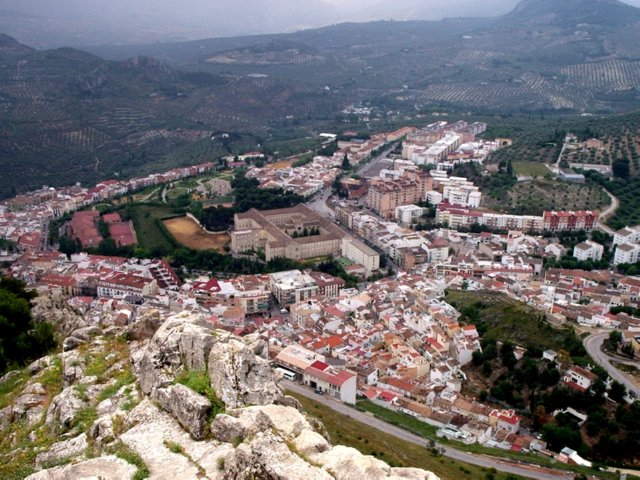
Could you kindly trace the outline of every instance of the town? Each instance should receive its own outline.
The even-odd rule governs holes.
[[[561,210],[524,215],[489,210],[482,205],[483,191],[468,179],[454,173],[462,164],[484,165],[495,151],[510,146],[510,138],[483,139],[486,123],[437,122],[423,128],[407,127],[361,139],[356,132],[322,135],[334,152],[274,168],[268,161],[251,165],[259,152],[231,158],[223,168],[241,171],[263,189],[279,188],[305,198],[304,203],[284,208],[234,213],[228,254],[260,263],[287,258],[299,267],[273,272],[219,275],[172,266],[168,258],[137,258],[88,252],[110,237],[117,247],[136,245],[142,233],[117,213],[101,213],[94,205],[121,201],[133,192],[215,172],[221,163],[211,162],[134,179],[104,181],[93,187],[42,188],[0,203],[0,238],[5,241],[0,256],[4,272],[43,294],[63,299],[70,308],[103,327],[147,324],[154,329],[176,314],[198,317],[239,336],[257,334],[268,343],[270,360],[285,382],[307,386],[309,390],[354,406],[360,399],[412,417],[437,428],[437,437],[509,451],[532,452],[567,463],[590,467],[593,463],[573,449],[542,437],[533,421],[494,389],[475,395],[470,370],[486,362],[488,346],[518,363],[533,358],[548,371],[557,372],[559,383],[582,395],[602,383],[607,401],[626,405],[640,395],[640,386],[615,367],[608,355],[603,365],[573,361],[572,352],[548,348],[537,352],[529,341],[485,342],[486,322],[451,295],[451,291],[481,297],[483,291],[523,305],[552,326],[586,334],[592,359],[601,358],[601,343],[617,337],[619,350],[628,352],[630,359],[640,356],[639,278],[617,268],[638,263],[640,254],[640,225],[613,232],[602,226],[600,212]],[[50,243],[50,224],[66,214],[70,218],[58,228],[85,250],[67,255]],[[234,191],[229,180],[216,178],[189,192],[195,196],[206,194],[207,188],[224,197]],[[546,415],[571,415],[582,425],[589,415],[570,405]],[[316,268],[324,262],[335,262],[339,271]]]

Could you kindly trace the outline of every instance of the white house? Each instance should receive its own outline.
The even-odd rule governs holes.
[[[304,370],[303,380],[304,384],[334,397],[345,403],[355,404],[356,400],[356,385],[357,375],[345,370],[339,371],[328,365],[328,364],[318,360],[314,362]]]
[[[584,391],[588,390],[591,386],[596,380],[597,376],[590,371],[578,366],[574,365],[567,370],[562,380],[570,386],[576,387],[580,390]]]

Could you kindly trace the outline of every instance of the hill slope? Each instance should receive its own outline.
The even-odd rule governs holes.
[[[243,76],[221,76],[216,74],[178,71],[150,58],[138,57],[122,61],[106,61],[88,53],[73,49],[34,51],[5,39],[8,52],[0,63],[0,154],[3,168],[13,172],[0,178],[0,197],[41,186],[66,184],[72,181],[92,182],[101,178],[155,171],[174,166],[164,158],[170,153],[199,139],[203,141],[198,150],[182,157],[183,164],[213,159],[226,152],[209,141],[211,133],[219,130],[251,132],[258,135],[267,136],[266,124],[291,115],[302,117],[313,112],[334,111],[334,96],[318,87],[281,80]],[[5,51],[0,45],[0,56]]]

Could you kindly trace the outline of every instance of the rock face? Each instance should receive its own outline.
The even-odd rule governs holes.
[[[32,316],[35,322],[39,322],[46,321],[52,324],[58,333],[62,336],[67,336],[73,331],[79,328],[85,327],[89,324],[82,315],[73,308],[69,307],[63,295],[40,295],[32,301]]]
[[[282,399],[283,395],[276,383],[276,379],[267,360],[255,355],[264,352],[266,347],[264,342],[255,337],[248,337],[247,341],[232,336],[228,333],[214,330],[211,326],[189,315],[178,315],[166,321],[152,338],[138,366],[140,374],[140,383],[142,391],[157,400],[157,390],[170,386],[178,374],[185,370],[204,371],[208,373],[213,389],[228,407],[238,407],[246,405],[263,405]]]
[[[266,359],[266,345],[257,335],[241,339],[213,329],[208,323],[188,314],[181,314],[168,319],[149,340],[136,340],[120,358],[113,352],[123,345],[108,342],[99,331],[84,328],[72,337],[89,345],[64,352],[54,366],[51,359],[32,365],[34,379],[43,378],[47,369],[56,368],[60,380],[56,392],[46,391],[46,382],[33,381],[21,384],[12,404],[0,411],[0,428],[25,423],[14,421],[14,416],[29,419],[32,411],[42,417],[49,398],[53,397],[47,409],[44,426],[32,425],[44,435],[49,434],[49,448],[38,452],[34,467],[41,470],[26,478],[33,480],[98,479],[102,480],[131,479],[147,470],[151,479],[193,479],[232,480],[250,478],[265,480],[376,480],[389,479],[438,480],[433,474],[419,469],[393,468],[382,461],[347,447],[331,445],[318,421],[304,415],[297,400],[283,396]],[[189,384],[209,395],[210,386],[226,405],[226,410],[211,421],[212,405],[210,399],[175,381],[177,376],[189,371],[198,371]],[[121,371],[126,355],[130,355],[140,389],[128,379],[119,382],[110,375]],[[135,465],[115,456],[113,452],[135,461]],[[195,380],[208,384],[202,391]],[[46,469],[50,464],[69,464]]]
[[[212,406],[211,402],[206,398],[198,394],[186,386],[178,384],[158,391],[159,402],[165,410],[173,414],[178,421],[191,435],[195,439],[200,440],[204,438],[207,425],[208,416]]]
[[[214,345],[209,356],[208,370],[212,385],[218,395],[228,407],[238,407],[246,405],[264,405],[275,402],[284,396],[275,382],[275,378],[268,361],[255,355],[253,349],[240,339],[230,338],[225,343],[219,342]]]
[[[136,471],[136,467],[117,457],[113,456],[104,456],[75,464],[63,466],[41,471],[27,477],[26,480],[62,480],[79,479],[112,480],[122,480],[132,478]]]

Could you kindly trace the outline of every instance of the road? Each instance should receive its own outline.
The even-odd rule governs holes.
[[[586,337],[583,342],[585,348],[591,357],[601,366],[602,366],[613,379],[623,384],[629,392],[633,392],[637,398],[640,398],[640,388],[632,382],[621,372],[611,364],[609,356],[602,352],[601,348],[603,343],[608,336],[608,333],[597,333]]]
[[[327,188],[320,192],[317,196],[312,202],[307,203],[308,207],[320,215],[326,217],[330,217],[333,212],[328,206],[327,202],[331,195],[331,189]]]
[[[454,460],[464,462],[486,468],[494,468],[499,471],[529,478],[544,480],[574,479],[574,475],[564,471],[543,468],[533,465],[514,463],[477,454],[473,454],[442,445],[437,445],[444,450],[443,455]],[[316,395],[309,388],[282,379],[281,385],[290,390],[310,398],[332,409],[337,412],[398,438],[426,448],[427,443],[426,439],[367,414],[352,408],[327,396]]]
[[[614,235],[616,233],[612,229],[603,223],[616,212],[619,207],[619,199],[605,189],[603,189],[606,194],[610,197],[611,201],[611,205],[605,210],[600,214],[599,219],[597,226],[599,229],[610,235]]]

